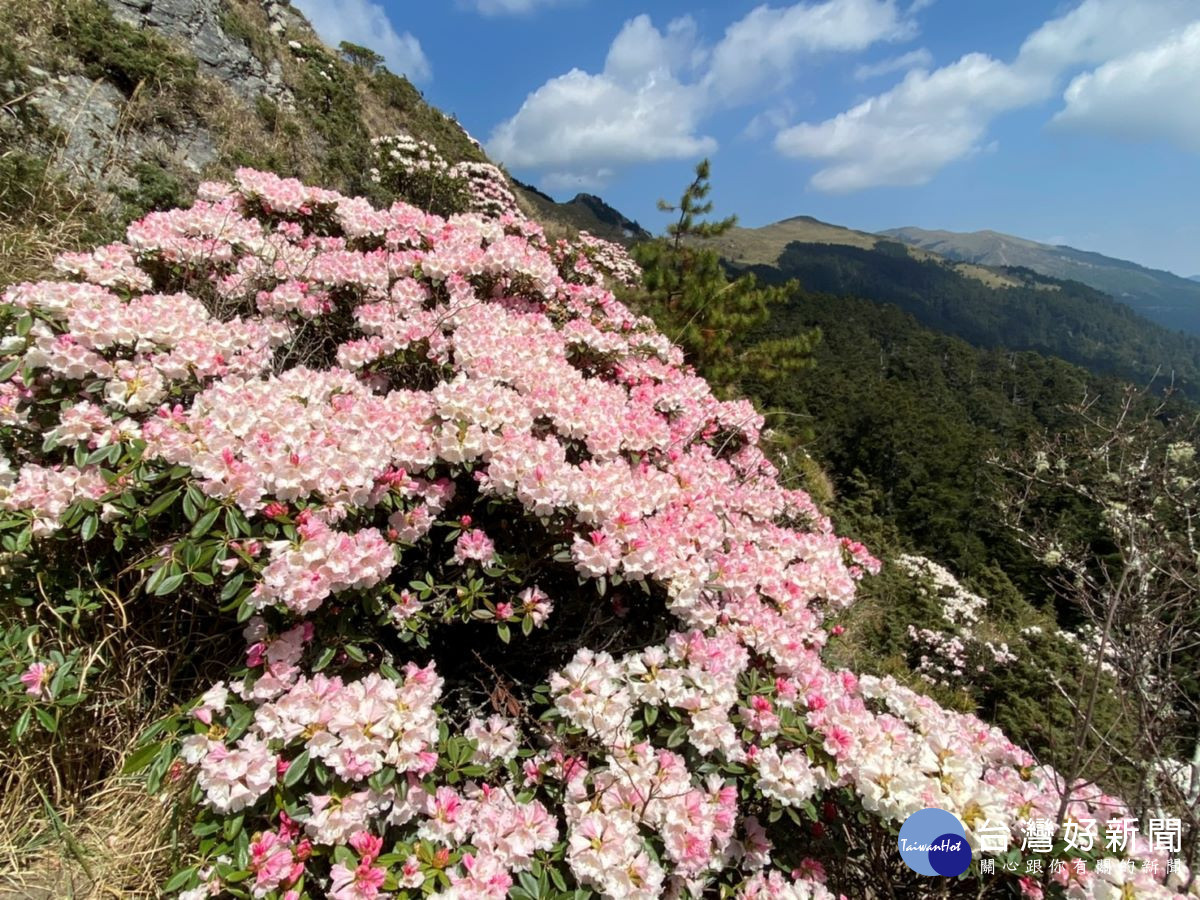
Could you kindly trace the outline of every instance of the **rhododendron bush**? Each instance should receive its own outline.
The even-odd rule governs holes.
[[[128,227],[126,242],[60,258],[63,280],[7,288],[1,400],[4,579],[21,596],[95,582],[116,597],[196,611],[227,640],[197,665],[196,693],[149,731],[130,768],[145,767],[150,785],[189,784],[195,852],[166,888],[196,897],[674,897],[819,898],[927,891],[932,883],[899,864],[894,835],[908,813],[934,805],[958,814],[975,846],[981,829],[1008,831],[1018,849],[1031,818],[1056,816],[1063,785],[996,730],[889,682],[823,666],[826,617],[853,602],[856,581],[879,565],[862,546],[839,538],[806,494],[783,487],[757,444],[761,419],[747,401],[719,402],[662,335],[612,296],[605,276],[630,277],[628,258],[603,241],[553,242],[513,211],[438,217],[401,203],[388,208],[245,169],[232,185],[205,183],[193,208],[152,214]],[[1050,896],[1173,897],[1186,872],[1161,885],[1167,856],[1142,844],[1127,852],[1095,847],[1085,858],[1130,855],[1157,863],[1157,872],[1061,867],[1044,886]],[[31,709],[53,703],[55,660],[33,658],[13,689]],[[1024,859],[1017,870],[941,884],[946,896],[1013,896]],[[1075,791],[1070,814],[1104,823],[1127,815],[1121,803],[1092,788]]]

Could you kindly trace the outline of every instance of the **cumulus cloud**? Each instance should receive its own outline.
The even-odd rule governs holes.
[[[858,81],[864,81],[900,71],[907,71],[914,68],[928,68],[932,62],[932,54],[925,48],[921,48],[898,56],[887,58],[875,63],[859,65],[854,72],[854,78]]]
[[[335,47],[343,40],[370,48],[383,57],[389,69],[415,80],[424,80],[431,77],[431,67],[417,38],[408,32],[398,33],[380,4],[369,0],[294,0],[294,5],[303,12],[323,40]]]
[[[781,131],[776,138],[776,148],[785,155],[832,161],[813,176],[811,186],[824,191],[850,191],[878,185],[912,185],[926,183],[946,164],[978,151],[989,120],[998,112],[1022,106],[1046,94],[1045,80],[1025,74],[986,55],[975,53],[934,71],[914,70],[896,87],[824,122],[799,124]]]
[[[1062,123],[1115,122],[1120,110],[1148,100],[1151,92],[1173,83],[1181,89],[1189,75],[1175,77],[1169,67],[1193,50],[1169,37],[1184,23],[1197,17],[1194,0],[1148,0],[1134,5],[1121,0],[1086,0],[1067,13],[1042,25],[1025,40],[1015,60],[1009,64],[980,53],[970,53],[951,64],[932,71],[911,70],[897,86],[823,122],[796,124],[777,133],[775,144],[781,154],[825,162],[809,183],[821,191],[850,191],[875,186],[919,185],[927,182],[947,165],[977,153],[987,146],[985,139],[991,121],[1002,113],[1049,99],[1072,69],[1104,62],[1100,69],[1076,79],[1068,90],[1068,108],[1058,117]],[[1139,88],[1128,84],[1109,102],[1098,95],[1112,89],[1116,77],[1141,75]],[[1170,98],[1160,93],[1154,107],[1161,111]],[[1165,41],[1158,56],[1146,44]],[[1194,73],[1187,96],[1195,97]],[[1160,118],[1142,109],[1143,120]],[[1132,54],[1121,68],[1119,54]],[[1177,128],[1175,137],[1182,140],[1184,128]]]
[[[769,86],[777,86],[789,80],[798,61],[807,55],[819,53],[860,51],[879,41],[893,41],[912,37],[916,30],[912,22],[902,16],[893,0],[828,0],[822,3],[799,3],[779,9],[761,5],[727,28],[723,37],[714,49],[705,83],[717,100],[735,102],[757,95]]]
[[[528,96],[516,114],[495,129],[487,145],[488,153],[514,167],[553,168],[558,179],[569,178],[610,165],[700,156],[716,149],[715,139],[696,133],[706,104],[701,88],[681,82],[676,74],[692,64],[695,28],[690,19],[679,19],[660,33],[644,15],[627,22],[611,46],[603,73],[592,74],[576,69],[547,82]]]
[[[717,45],[707,48],[699,38],[695,21],[689,16],[679,17],[660,30],[646,14],[627,21],[611,45],[602,72],[590,73],[577,69],[549,80],[527,97],[518,112],[495,128],[487,144],[488,153],[512,167],[552,169],[555,183],[575,183],[602,168],[655,160],[699,157],[716,150],[716,140],[702,133],[702,122],[717,110],[775,93],[789,78],[802,59],[813,54],[859,50],[881,40],[900,40],[914,31],[893,0],[826,0],[779,7],[760,6],[728,27]]]
[[[1195,0],[1085,0],[1065,15],[1045,23],[1027,38],[1021,47],[1017,64],[1029,68],[1058,73],[1073,66],[1098,64],[1164,39],[1174,31],[1198,18]]]
[[[1064,107],[1054,118],[1056,124],[1101,132],[1129,139],[1165,139],[1184,149],[1200,152],[1200,78],[1200,25],[1200,21],[1150,48],[1119,57],[1073,79],[1064,93]]]

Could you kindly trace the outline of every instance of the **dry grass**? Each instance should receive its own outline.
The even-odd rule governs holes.
[[[7,199],[13,199],[13,213],[7,216],[0,210],[0,286],[52,275],[52,262],[55,256],[65,251],[84,248],[96,241],[98,217],[94,198],[70,189],[52,176],[43,173],[27,183],[14,179],[0,186],[0,207],[8,206]],[[5,161],[6,155],[0,155],[0,165]]]
[[[151,798],[137,779],[116,776],[99,785],[81,806],[56,811],[34,784],[7,794],[0,808],[0,900],[23,898],[133,898],[161,896],[159,887],[170,875],[182,850],[173,840],[178,791]]]
[[[738,265],[775,265],[788,244],[794,242],[840,245],[872,250],[882,238],[878,235],[832,225],[806,217],[797,217],[754,229],[736,228],[708,242],[721,256]],[[990,268],[976,264],[952,262],[933,252],[911,245],[906,245],[907,254],[916,261],[935,261],[949,266],[965,277],[976,280],[989,287],[997,288],[1022,286],[1022,282]]]
[[[793,242],[837,244],[872,249],[878,240],[878,236],[832,225],[805,217],[798,217],[758,228],[734,228],[709,242],[722,256],[735,263],[746,265],[774,265],[788,244]]]
[[[0,743],[0,900],[18,897],[159,897],[157,886],[166,880],[192,845],[181,801],[191,779],[184,779],[158,796],[147,795],[141,778],[122,775],[123,766],[147,726],[171,711],[175,698],[227,657],[227,636],[209,636],[211,621],[198,618],[189,604],[126,604],[110,591],[107,604],[79,631],[62,621],[56,630],[49,602],[13,615],[25,625],[34,614],[41,624],[41,652],[85,647],[78,671],[87,672],[85,700],[62,716],[56,735],[33,726],[20,742]],[[7,732],[12,722],[0,722],[0,733]]]

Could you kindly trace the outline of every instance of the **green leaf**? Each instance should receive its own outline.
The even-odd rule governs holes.
[[[221,509],[218,507],[210,511],[200,518],[193,526],[189,533],[192,538],[198,538],[208,533],[221,513]]]
[[[159,496],[146,510],[146,514],[147,518],[153,518],[161,514],[172,505],[179,496],[181,492],[179,489],[175,489]]]
[[[681,724],[674,729],[667,738],[666,747],[673,748],[680,746],[687,740],[688,728],[686,724]]]
[[[240,813],[230,818],[226,819],[224,826],[223,832],[225,839],[231,841],[241,832],[243,825],[244,817],[244,813]]]
[[[18,741],[27,731],[31,722],[32,716],[32,707],[27,707],[18,718],[13,728],[13,735],[14,741]]]
[[[168,577],[162,578],[152,591],[155,596],[164,596],[177,590],[184,580],[184,573],[178,573]]]
[[[87,516],[84,520],[80,529],[80,533],[81,537],[84,542],[90,541],[98,531],[99,519],[95,513]]]
[[[235,714],[231,722],[227,736],[227,742],[231,743],[237,740],[247,729],[254,715],[253,710],[248,707],[240,707]]]
[[[46,730],[51,733],[55,733],[57,729],[57,720],[47,709],[37,706],[34,710],[35,714],[39,721]]]
[[[343,648],[348,657],[353,660],[360,663],[364,663],[367,659],[366,655],[358,645],[354,644],[347,644]]]
[[[508,624],[502,624],[497,627],[497,632],[500,639],[503,643],[508,644],[511,638],[511,633]]]
[[[326,647],[322,652],[314,665],[314,671],[322,671],[332,661],[337,650],[333,647]]]
[[[0,369],[0,381],[7,382],[18,369],[22,361],[22,357],[16,357]]]
[[[189,885],[195,877],[198,867],[194,865],[177,872],[163,885],[162,889],[165,893],[169,893],[179,891]]]
[[[222,602],[227,601],[234,597],[241,588],[245,578],[245,573],[239,573],[226,581],[223,587],[219,598]]]
[[[293,786],[302,779],[306,772],[310,761],[310,754],[306,749],[293,760],[292,760],[284,776],[283,782],[285,786],[289,787]]]

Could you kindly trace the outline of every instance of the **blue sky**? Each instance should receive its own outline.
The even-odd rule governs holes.
[[[656,232],[665,222],[654,201],[678,196],[698,158],[712,158],[715,210],[753,227],[798,214],[870,231],[909,224],[960,231],[986,228],[1095,251],[1191,276],[1200,268],[1200,0],[812,0],[796,3],[599,0],[294,0],[331,44],[345,39],[373,47],[421,88],[428,100],[457,119],[516,175],[562,200],[587,189]]]

